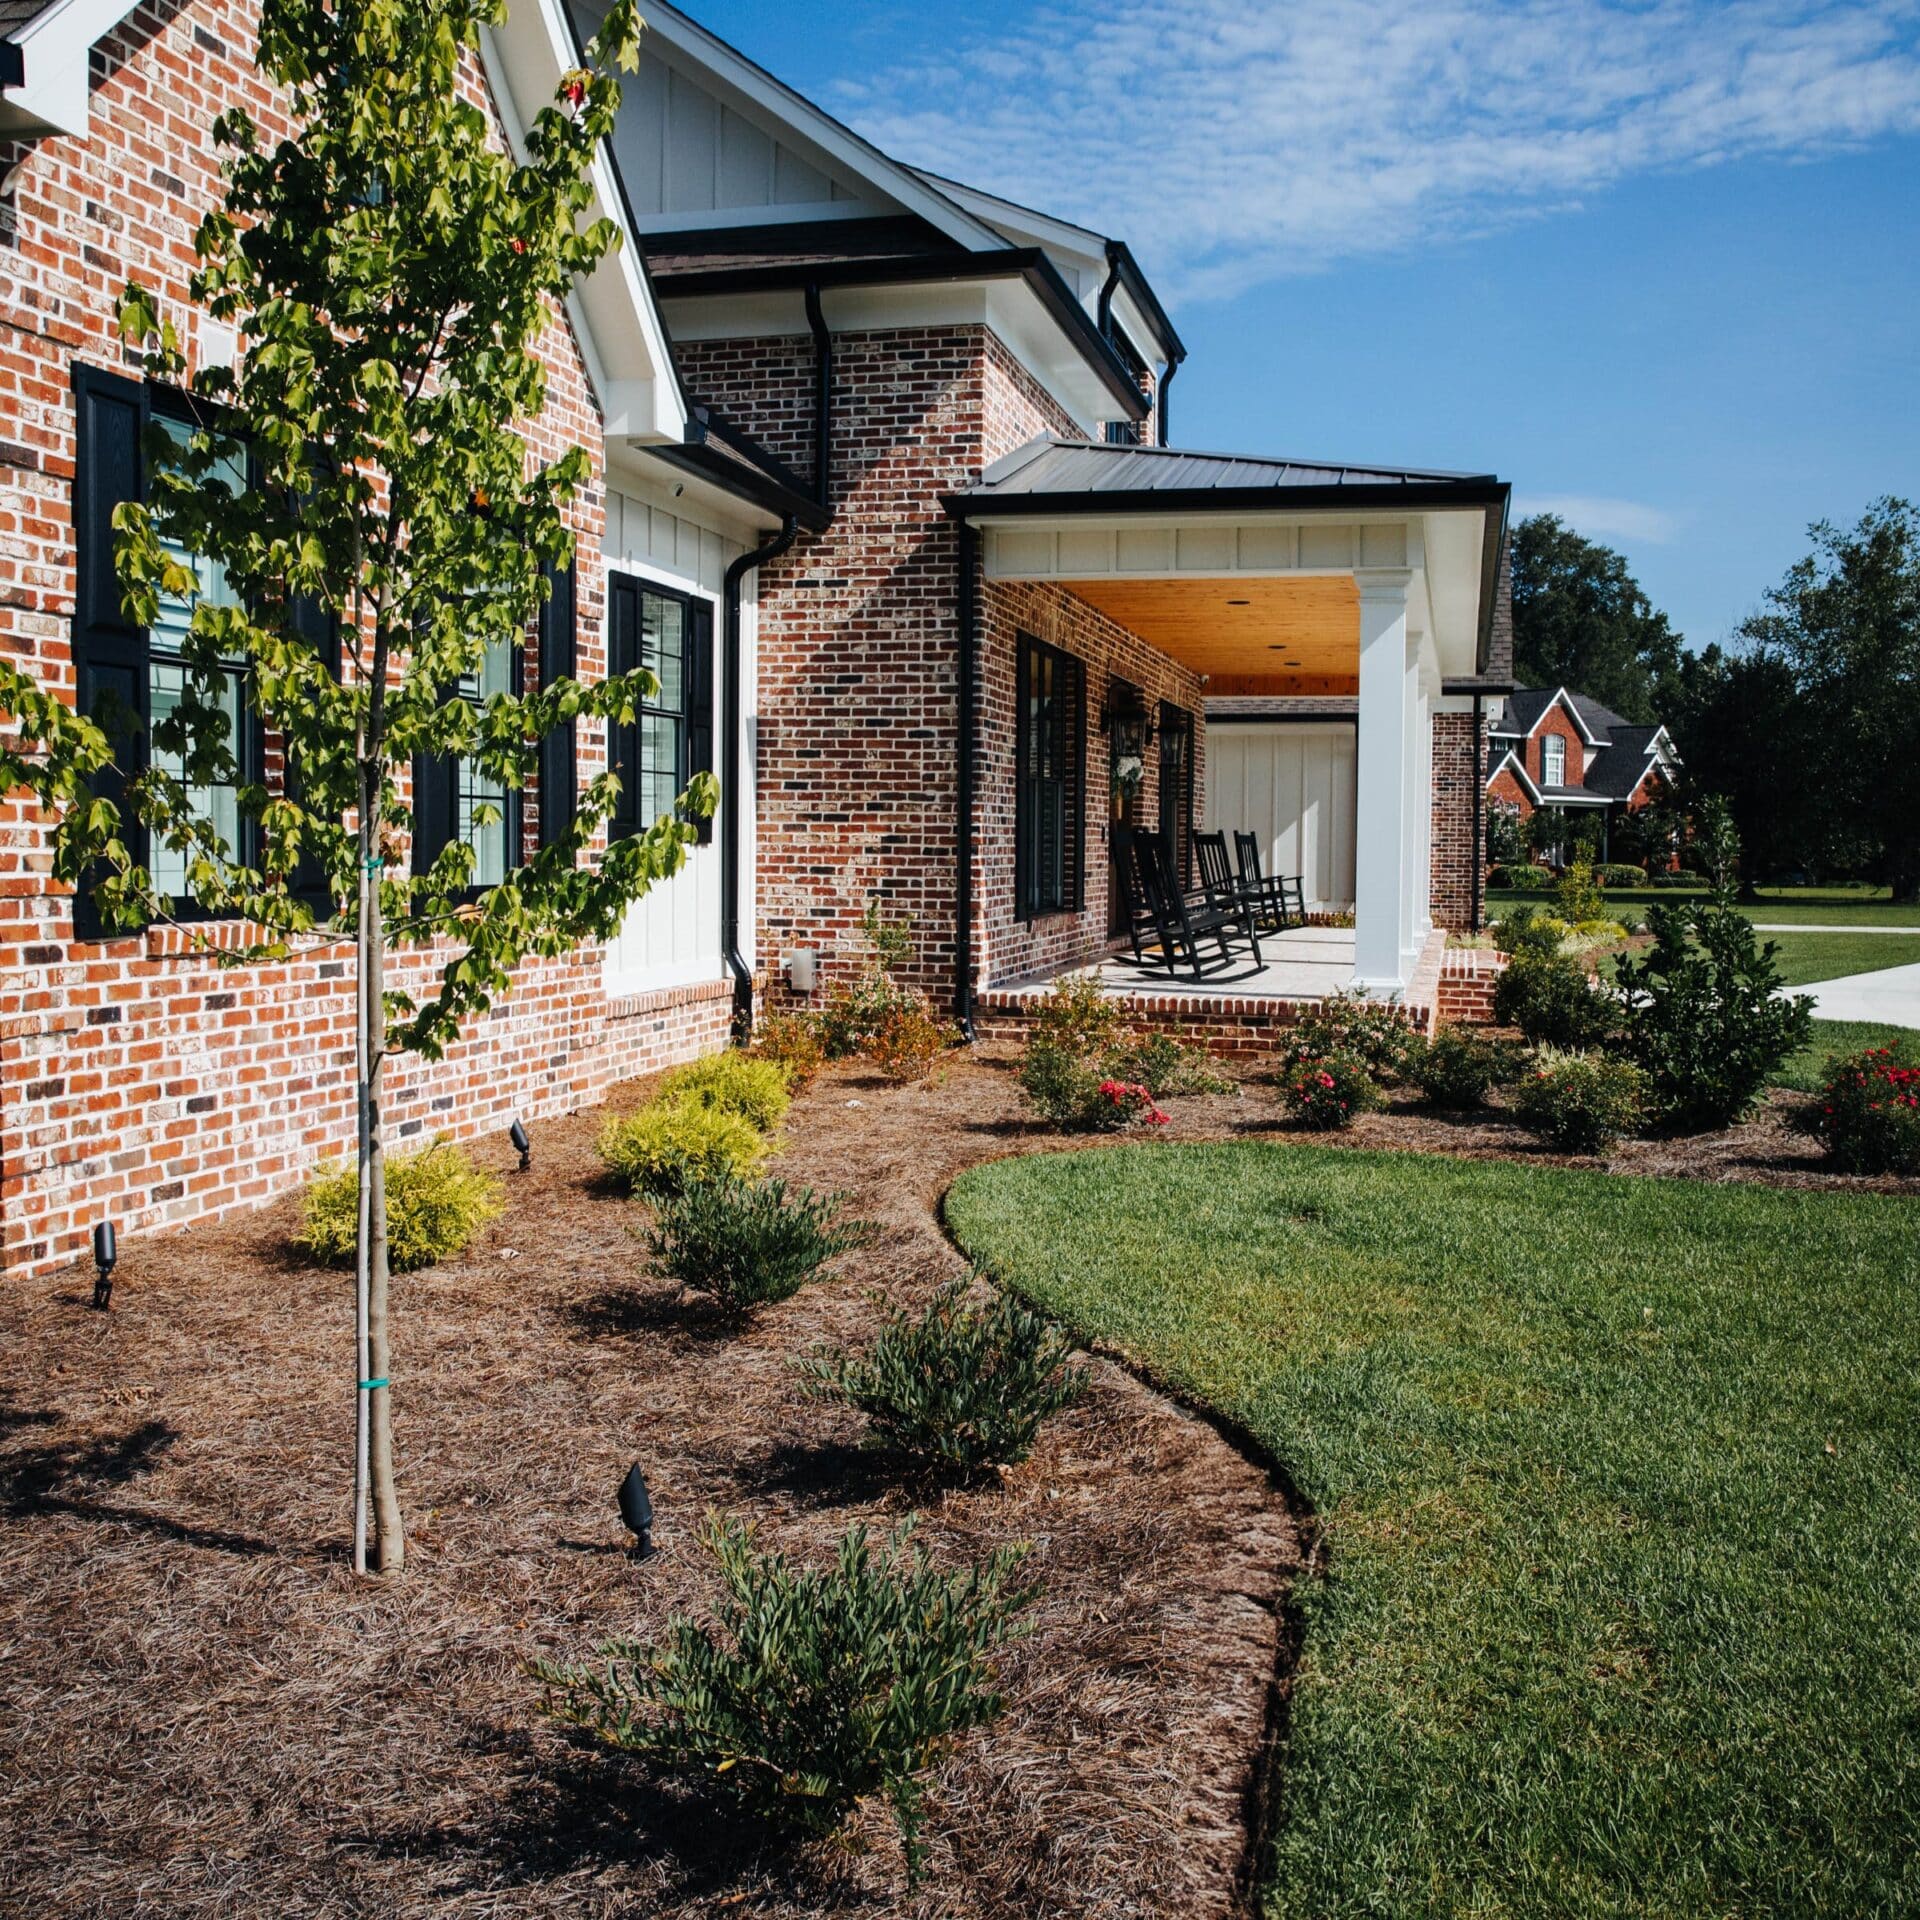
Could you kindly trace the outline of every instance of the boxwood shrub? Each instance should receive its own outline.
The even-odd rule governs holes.
[[[597,1153],[615,1179],[632,1192],[666,1198],[683,1192],[693,1183],[730,1176],[744,1178],[756,1172],[772,1149],[769,1140],[751,1121],[728,1109],[691,1102],[657,1101],[633,1113],[608,1118],[597,1141]]]
[[[481,1228],[504,1213],[504,1188],[498,1177],[475,1168],[461,1147],[440,1136],[420,1150],[388,1154],[384,1170],[389,1266],[395,1272],[429,1267],[462,1251]],[[315,1173],[304,1192],[302,1225],[294,1243],[317,1259],[332,1264],[352,1263],[356,1255],[359,1188],[355,1161],[348,1159]]]
[[[1496,981],[1493,1009],[1497,1023],[1517,1027],[1530,1041],[1575,1049],[1603,1044],[1618,1023],[1618,1010],[1611,998],[1593,986],[1582,963],[1556,953],[1528,947],[1514,953]]]
[[[1491,1088],[1512,1083],[1523,1067],[1519,1050],[1505,1042],[1475,1033],[1461,1026],[1450,1024],[1417,1049],[1410,1067],[1410,1076],[1426,1103],[1437,1108],[1463,1110],[1484,1106]]]

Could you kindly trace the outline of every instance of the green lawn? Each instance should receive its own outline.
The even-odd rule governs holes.
[[[1814,1020],[1811,1046],[1789,1059],[1773,1077],[1773,1085],[1810,1094],[1820,1089],[1833,1058],[1872,1048],[1890,1047],[1920,1065],[1920,1031],[1880,1023]]]
[[[1794,889],[1761,889],[1758,903],[1742,903],[1741,909],[1758,921],[1777,924],[1881,925],[1920,928],[1920,905],[1892,905],[1886,889],[1802,888]],[[1704,889],[1607,889],[1605,898],[1617,908],[1633,908],[1637,918],[1650,903],[1676,904],[1705,899]],[[1524,893],[1489,888],[1484,899],[1487,920],[1496,919],[1511,906],[1528,900],[1552,908],[1554,893]]]
[[[1005,1160],[974,1169],[952,1189],[947,1215],[964,1247],[1083,1334],[1109,1341],[1256,1436],[1324,1519],[1330,1563],[1303,1592],[1305,1638],[1283,1773],[1283,1821],[1265,1885],[1270,1916],[1540,1916],[1864,1916],[1920,1913],[1920,1209],[1905,1200],[1660,1181],[1444,1158],[1254,1143],[1139,1147]]]
[[[1760,936],[1775,943],[1781,975],[1788,986],[1920,963],[1920,927],[1912,935],[1860,933],[1779,933]]]

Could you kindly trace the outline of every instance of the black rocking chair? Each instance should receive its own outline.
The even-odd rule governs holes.
[[[1263,873],[1258,838],[1250,831],[1237,831],[1234,836],[1239,873],[1239,891],[1242,899],[1256,916],[1257,924],[1271,932],[1306,924],[1303,878],[1299,875],[1266,877]]]
[[[1233,965],[1234,952],[1229,933],[1245,935],[1256,967],[1263,964],[1253,917],[1230,884],[1224,894],[1211,882],[1197,895],[1187,895],[1179,885],[1169,848],[1158,835],[1130,835],[1137,885],[1159,937],[1160,955],[1171,974],[1188,967],[1197,981],[1205,978],[1206,964],[1200,949],[1201,940],[1210,938],[1218,948],[1220,965]],[[1207,863],[1203,858],[1203,881]],[[1220,850],[1224,867],[1224,845]]]

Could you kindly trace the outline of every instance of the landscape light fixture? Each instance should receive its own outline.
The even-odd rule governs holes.
[[[519,1171],[523,1173],[530,1171],[531,1163],[531,1141],[523,1122],[516,1117],[509,1130],[510,1142],[519,1154]]]
[[[631,1466],[619,1489],[618,1504],[623,1523],[635,1537],[634,1557],[641,1560],[649,1557],[654,1551],[650,1536],[653,1523],[653,1511],[647,1487],[637,1460]]]
[[[111,1221],[102,1221],[93,1228],[92,1243],[96,1274],[92,1303],[93,1308],[104,1311],[110,1309],[113,1270],[117,1262],[117,1240],[115,1227]]]

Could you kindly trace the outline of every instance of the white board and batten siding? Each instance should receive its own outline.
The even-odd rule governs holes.
[[[724,811],[737,798],[723,792],[710,843],[690,849],[686,867],[632,906],[618,935],[602,950],[605,991],[613,998],[714,981],[726,976],[721,946],[720,841]],[[718,705],[725,568],[746,548],[736,539],[636,493],[609,488],[603,554],[608,571],[708,599],[713,608],[714,683]],[[749,711],[742,715],[741,763],[746,790],[741,797],[741,939],[749,962],[753,953],[754,810],[751,787],[754,766],[755,590],[751,574],[743,585],[742,676]]]
[[[1345,723],[1238,723],[1222,720],[1209,723],[1206,734],[1206,821],[1208,829],[1228,834],[1248,830],[1258,834],[1266,873],[1301,876],[1309,909],[1350,910],[1355,900],[1356,741],[1354,727]]]

